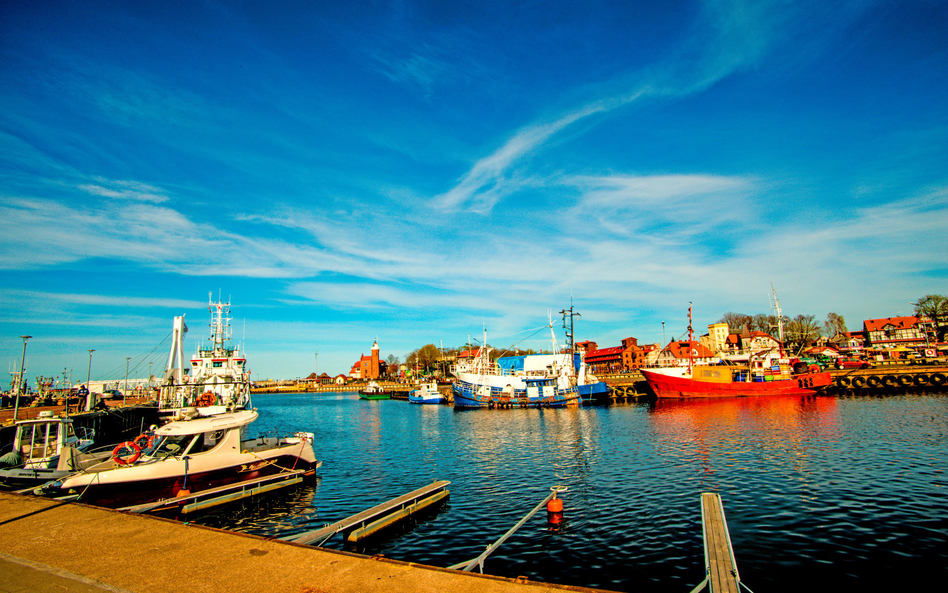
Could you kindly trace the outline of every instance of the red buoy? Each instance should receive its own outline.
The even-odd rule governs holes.
[[[563,513],[563,503],[562,499],[554,498],[547,503],[547,511],[551,513]]]

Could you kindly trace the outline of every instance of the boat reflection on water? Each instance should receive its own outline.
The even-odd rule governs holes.
[[[703,474],[711,475],[722,472],[722,459],[731,464],[752,466],[763,459],[788,463],[799,470],[813,453],[825,451],[829,445],[841,439],[837,398],[820,396],[769,396],[761,397],[659,399],[649,404],[648,409],[655,435],[668,446],[666,454],[678,458],[686,465],[699,465]]]
[[[835,423],[837,404],[836,397],[787,395],[781,396],[718,398],[701,398],[657,399],[649,403],[649,411],[655,415],[690,417],[696,420],[703,419],[718,422],[723,418],[733,418],[740,414],[755,414],[772,420],[777,419],[793,422],[807,418],[817,418],[821,421],[831,421]]]

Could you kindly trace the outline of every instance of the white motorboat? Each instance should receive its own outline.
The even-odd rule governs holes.
[[[18,421],[12,450],[0,458],[0,488],[19,489],[40,485],[46,482],[64,477],[72,472],[66,463],[64,468],[60,468],[60,460],[66,461],[75,454],[87,451],[93,444],[94,430],[81,429],[78,434],[74,427],[72,418],[54,415],[51,411],[42,411],[36,419]]]
[[[322,463],[315,458],[313,447],[314,434],[298,432],[289,437],[261,437],[245,440],[241,437],[246,429],[258,416],[255,410],[243,410],[203,417],[194,407],[178,410],[174,420],[115,447],[110,458],[89,467],[46,488],[44,494],[60,497],[73,495],[74,499],[94,505],[118,508],[145,504],[215,489],[240,482],[248,482],[287,472],[314,472]]]

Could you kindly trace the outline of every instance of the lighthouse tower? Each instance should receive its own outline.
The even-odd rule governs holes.
[[[372,379],[376,379],[380,376],[379,353],[379,347],[376,339],[371,348],[371,359],[369,371],[369,377]]]

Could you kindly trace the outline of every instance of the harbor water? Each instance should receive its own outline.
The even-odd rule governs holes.
[[[704,579],[700,494],[710,490],[721,494],[742,581],[754,592],[903,590],[948,581],[948,397],[941,394],[908,394],[879,397],[787,397],[643,402],[602,407],[459,411],[447,406],[359,400],[355,394],[254,395],[260,417],[250,430],[261,432],[314,431],[317,457],[324,461],[318,480],[191,518],[192,522],[275,538],[315,529],[440,479],[451,480],[449,501],[435,511],[349,549],[338,534],[324,546],[443,567],[474,558],[542,500],[554,485],[566,486],[564,520],[551,526],[543,510],[486,560],[485,573],[621,591],[689,591]]]

